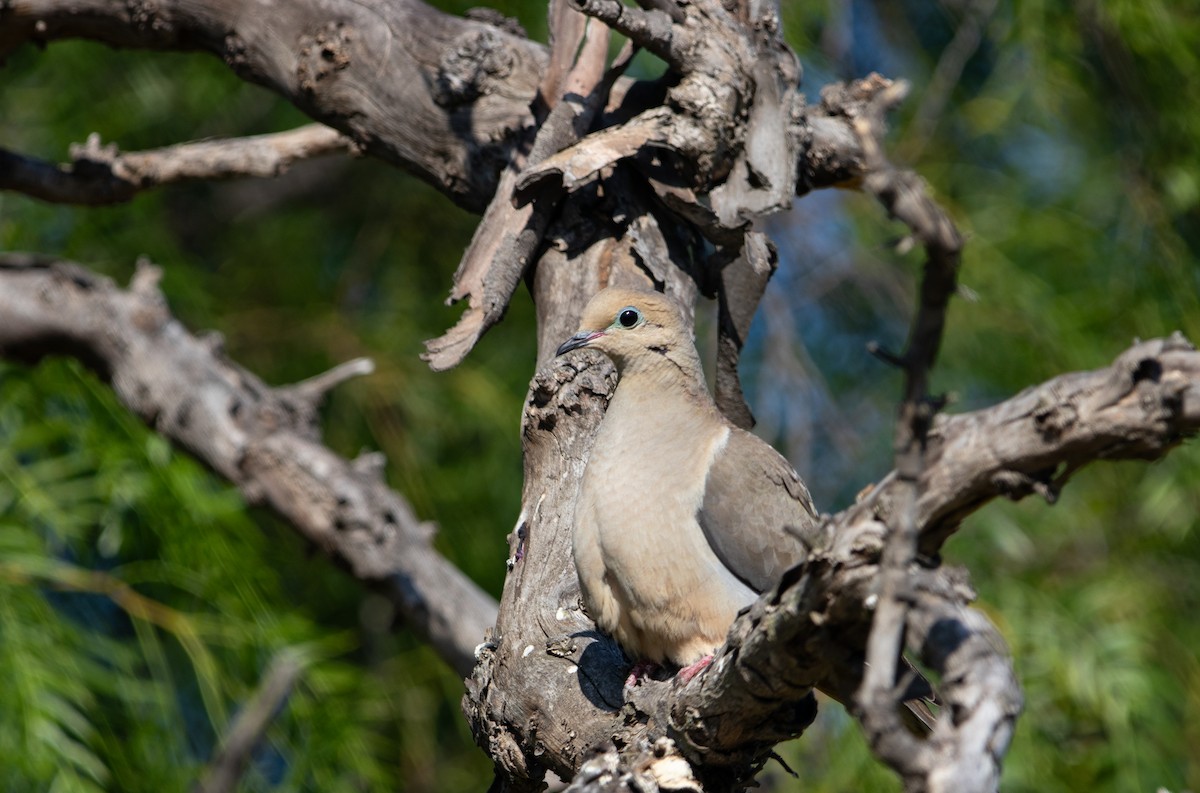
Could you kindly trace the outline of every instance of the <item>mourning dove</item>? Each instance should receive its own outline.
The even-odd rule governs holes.
[[[610,287],[597,294],[584,309],[579,332],[559,347],[558,354],[585,347],[601,351],[613,360],[620,378],[597,434],[581,483],[573,532],[573,551],[585,607],[596,623],[636,659],[699,669],[723,642],[736,615],[805,555],[804,537],[815,536],[818,522],[810,495],[791,465],[770,445],[727,421],[709,396],[696,348],[683,320],[680,306],[663,294]]]

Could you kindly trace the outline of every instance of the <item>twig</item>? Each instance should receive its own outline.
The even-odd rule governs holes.
[[[127,202],[143,190],[180,182],[254,177],[265,178],[278,176],[295,162],[338,152],[357,152],[354,143],[334,129],[320,124],[311,124],[290,131],[242,138],[190,142],[147,151],[121,153],[114,144],[102,145],[97,134],[90,135],[85,144],[71,146],[71,163],[60,165],[0,149],[0,189],[15,191],[52,203],[99,205]]]
[[[339,364],[324,372],[313,376],[291,386],[292,391],[297,395],[309,401],[320,401],[325,394],[347,381],[355,378],[372,374],[375,370],[374,362],[368,358],[357,358]]]
[[[985,28],[995,12],[998,0],[971,0],[966,6],[966,17],[957,27],[953,38],[943,51],[925,89],[904,145],[903,153],[911,161],[918,160],[934,131],[970,57],[978,50]]]
[[[303,669],[301,662],[293,653],[285,651],[273,659],[258,689],[242,709],[222,740],[215,755],[206,768],[202,778],[193,789],[194,793],[232,793],[236,788],[271,723],[279,713]]]
[[[644,10],[626,5],[617,0],[570,0],[573,6],[581,12],[602,22],[631,40],[662,58],[673,67],[682,71],[685,66],[685,53],[692,44],[693,35],[681,25],[683,15],[672,15],[657,8]]]

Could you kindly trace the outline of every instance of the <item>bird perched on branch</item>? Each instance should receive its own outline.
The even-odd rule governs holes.
[[[620,378],[597,434],[581,483],[573,534],[573,551],[585,606],[595,622],[637,660],[681,666],[685,681],[705,666],[722,643],[737,613],[804,557],[807,539],[815,538],[819,521],[808,491],[790,464],[773,447],[729,422],[718,410],[707,389],[696,349],[678,304],[661,293],[608,287],[596,295],[584,310],[579,331],[558,348],[557,355],[581,348],[597,349],[613,360]],[[637,671],[627,683],[636,684]]]

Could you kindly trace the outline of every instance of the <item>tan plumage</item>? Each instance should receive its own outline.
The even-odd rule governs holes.
[[[693,340],[685,329],[680,306],[660,293],[611,288],[598,293],[584,310],[579,332],[559,348],[558,354],[582,347],[598,349],[614,360],[620,379],[596,438],[581,484],[572,541],[585,606],[595,622],[636,659],[687,666],[701,660],[722,644],[736,614],[803,557],[804,545],[796,535],[814,535],[817,517],[808,492],[790,464],[769,445],[725,420],[709,396]]]

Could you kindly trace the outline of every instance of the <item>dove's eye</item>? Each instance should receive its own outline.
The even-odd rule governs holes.
[[[621,327],[628,329],[633,327],[640,323],[642,316],[640,312],[635,308],[631,306],[623,309],[618,313],[617,320]]]

